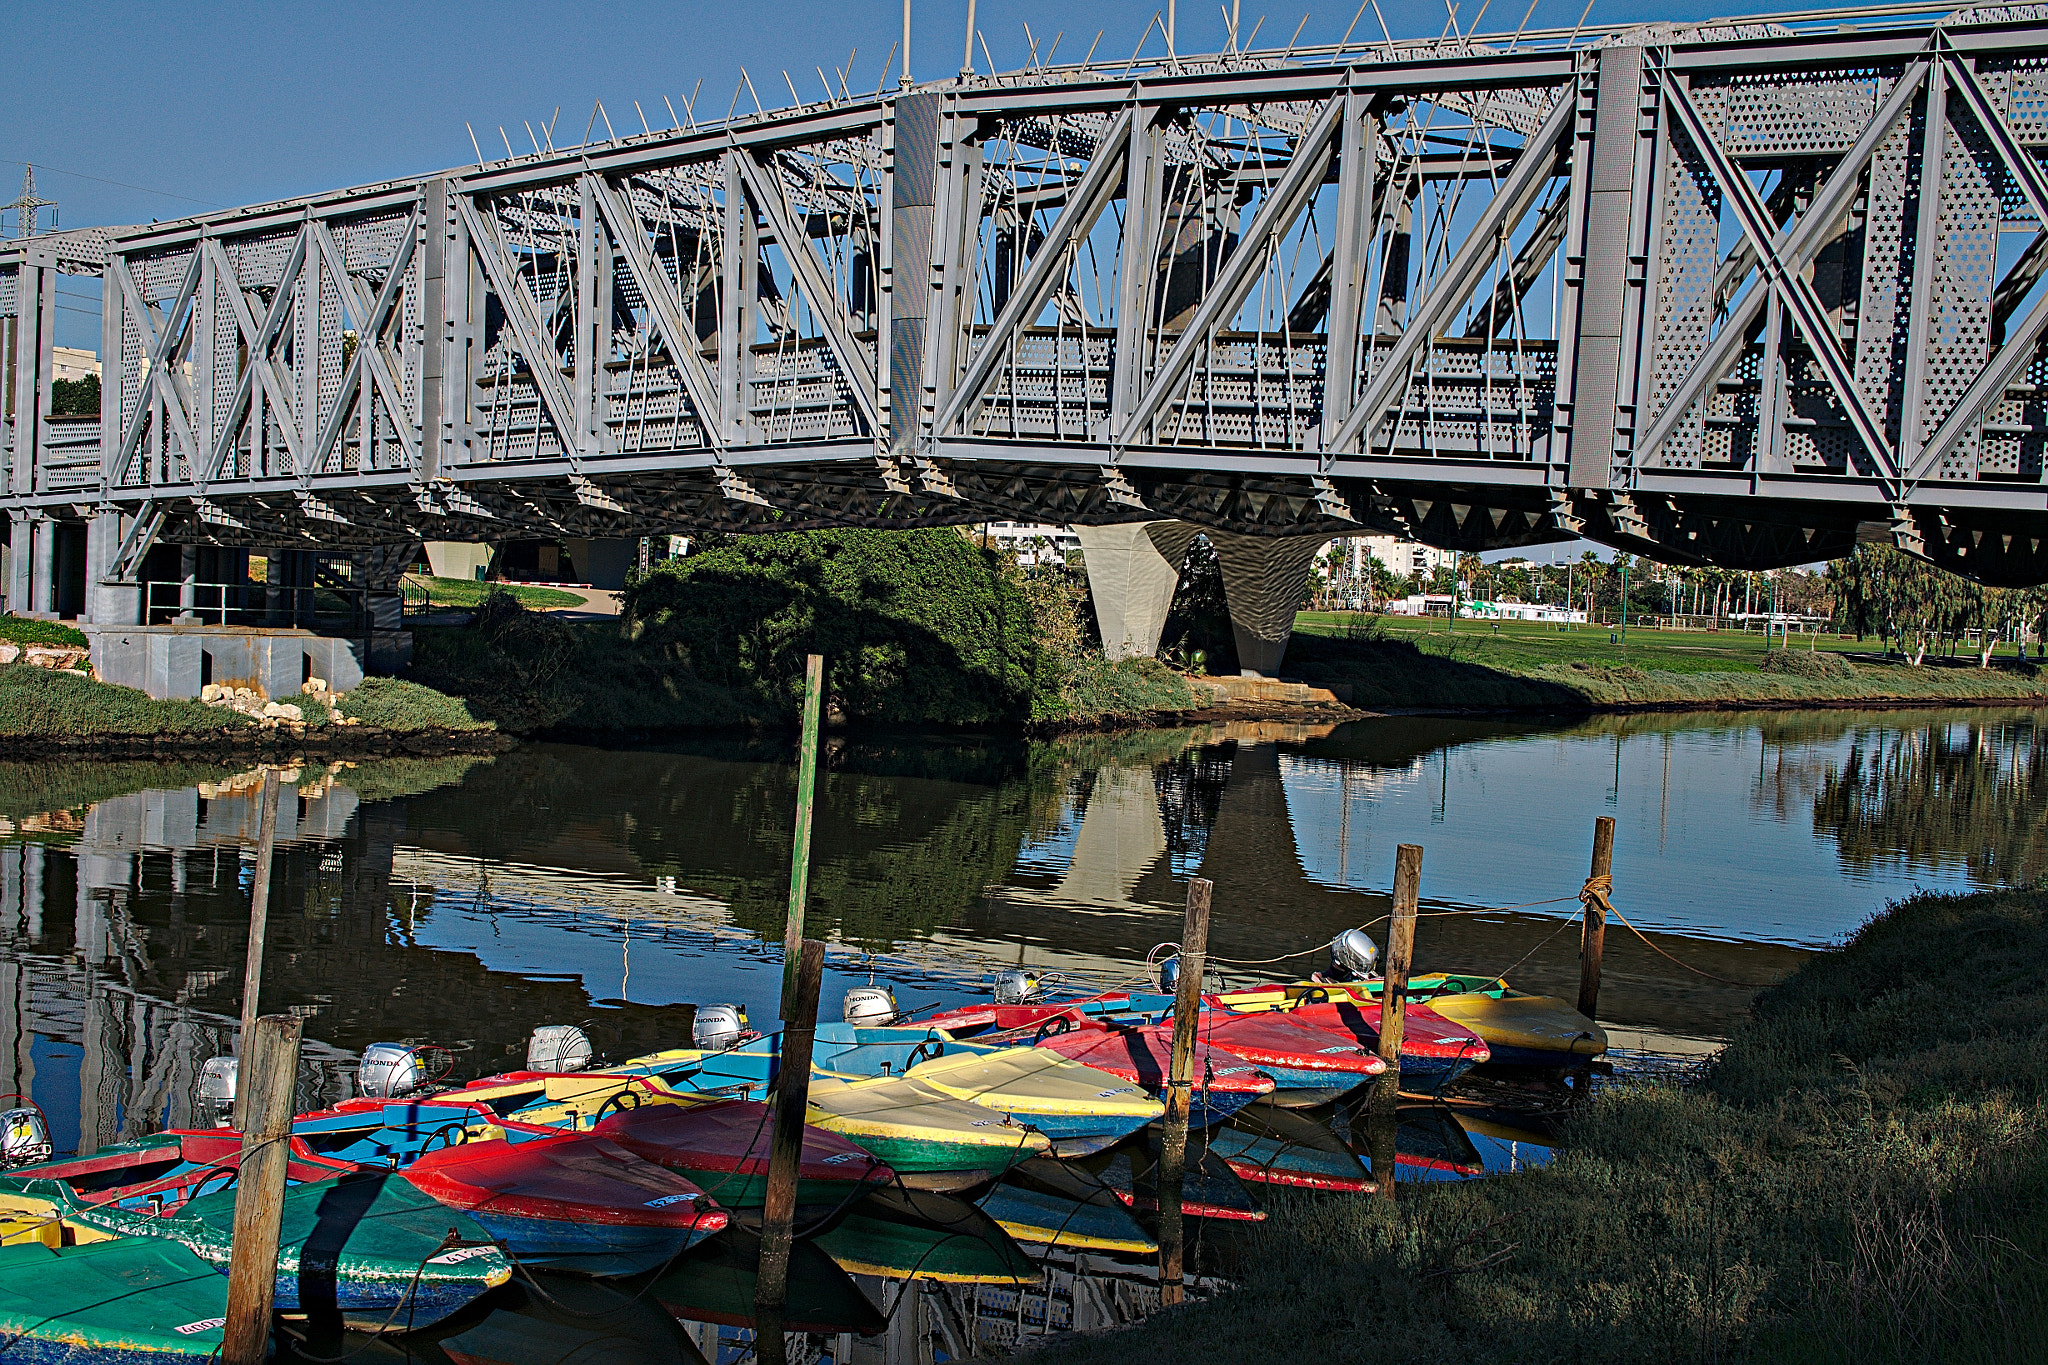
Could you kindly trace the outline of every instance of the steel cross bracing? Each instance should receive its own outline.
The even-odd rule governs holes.
[[[1008,517],[1068,523],[1163,519],[1266,537],[1392,531],[1472,550],[1584,536],[1677,562],[1762,567],[1812,561],[1879,537],[1987,582],[2048,579],[2048,166],[2048,24],[2038,7],[1958,13],[1888,6],[1598,33],[1539,33],[1029,70],[814,103],[145,228],[29,238],[0,254],[0,312],[8,316],[7,508],[18,517],[121,517],[116,576],[156,540],[335,549],[419,540],[965,523]],[[55,274],[103,274],[104,407],[97,423],[46,416]]]

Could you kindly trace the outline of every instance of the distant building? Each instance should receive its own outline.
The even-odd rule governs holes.
[[[1455,565],[1455,553],[1390,535],[1341,538],[1332,547],[1340,552],[1330,589],[1347,607],[1362,608],[1370,601],[1372,580],[1368,562],[1375,560],[1386,566],[1397,580],[1428,579],[1438,566]],[[1318,562],[1318,575],[1329,578],[1331,570],[1326,563]]]
[[[988,546],[1013,552],[1022,567],[1065,564],[1070,554],[1080,552],[1080,538],[1070,527],[1042,524],[1005,521],[985,524],[984,530]]]
[[[95,352],[73,347],[55,346],[52,352],[52,371],[54,380],[75,381],[90,377],[99,377],[102,373],[100,360]]]
[[[1391,600],[1385,609],[1392,615],[1421,617],[1428,616],[1449,617],[1454,601],[1460,618],[1497,621],[1514,620],[1561,624],[1585,624],[1587,617],[1585,611],[1558,606],[1515,602],[1475,600],[1456,598],[1451,594],[1411,594],[1404,598]]]

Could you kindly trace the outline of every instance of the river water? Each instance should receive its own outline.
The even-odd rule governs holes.
[[[1385,916],[1397,844],[1425,847],[1416,968],[1510,973],[1518,987],[1577,994],[1577,909],[1596,816],[1615,818],[1614,905],[1630,924],[1610,927],[1600,1011],[1618,1049],[1679,1057],[1706,1052],[1737,1023],[1752,992],[1905,894],[2032,881],[2044,873],[2048,782],[2039,712],[1981,710],[1628,716],[1566,721],[1393,717],[1326,726],[1241,724],[1033,744],[979,736],[829,738],[810,876],[809,933],[830,943],[824,1013],[857,981],[892,985],[903,1007],[986,997],[989,973],[1018,963],[1092,989],[1137,977],[1154,946],[1176,938],[1187,879],[1215,882],[1212,950],[1238,981],[1303,974],[1335,932]],[[352,1056],[377,1040],[434,1043],[457,1078],[517,1067],[534,1025],[577,1022],[612,1056],[686,1043],[694,1004],[739,1001],[761,1022],[774,1016],[795,788],[789,741],[780,738],[617,750],[533,743],[492,759],[406,760],[300,772],[282,808],[262,1008],[304,1013],[313,1090],[344,1088]],[[192,1098],[199,1061],[229,1047],[239,1002],[260,775],[222,766],[0,764],[0,1089],[34,1096],[63,1151],[208,1119]],[[1488,1168],[1528,1158],[1514,1136],[1467,1124]],[[1049,1293],[1034,1322],[1073,1320],[1076,1280],[1062,1311]]]

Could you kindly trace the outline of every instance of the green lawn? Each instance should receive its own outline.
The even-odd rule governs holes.
[[[1623,644],[1615,627],[1459,621],[1453,630],[1448,620],[1305,611],[1299,615],[1286,666],[1288,675],[1324,685],[1348,684],[1358,705],[1552,706],[1781,704],[1803,702],[2042,699],[2048,679],[2006,647],[1985,670],[1972,653],[1911,666],[1895,656],[1886,660],[1877,641],[1795,635],[1788,650],[1774,641],[1768,652],[1761,633],[1688,631],[1632,626]]]
[[[487,595],[494,590],[509,592],[525,606],[537,610],[550,610],[582,606],[584,600],[581,594],[555,589],[461,579],[409,574],[400,580],[408,609],[473,608],[480,605]]]
[[[1762,632],[1677,630],[1630,626],[1626,644],[1609,641],[1619,628],[1611,625],[1559,626],[1528,622],[1458,621],[1453,631],[1445,618],[1377,617],[1388,638],[1409,639],[1422,647],[1440,649],[1456,644],[1460,654],[1510,667],[1532,667],[1578,660],[1620,663],[1667,672],[1725,672],[1755,668],[1766,649]],[[1818,639],[1797,632],[1790,637],[1792,651],[1832,651],[1880,662],[1883,646],[1874,639],[1859,640],[1824,634]],[[1304,612],[1297,616],[1296,633],[1343,638],[1352,613]],[[1993,658],[2014,661],[2014,648],[2001,645]],[[1781,642],[1774,636],[1770,648],[1777,650]],[[1973,667],[1977,661],[1973,654],[1966,659]]]

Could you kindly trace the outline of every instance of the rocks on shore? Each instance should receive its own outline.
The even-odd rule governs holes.
[[[303,729],[306,722],[305,708],[298,704],[271,700],[254,688],[209,683],[202,686],[199,697],[201,704],[224,708],[249,717],[265,728],[284,726]],[[329,692],[326,679],[311,678],[302,685],[302,694],[325,705],[332,723],[339,725],[360,725],[359,718],[344,716],[339,706],[344,694]]]
[[[86,647],[51,645],[21,645],[11,642],[0,641],[0,665],[19,663],[47,669],[76,670],[83,667],[89,653]]]

